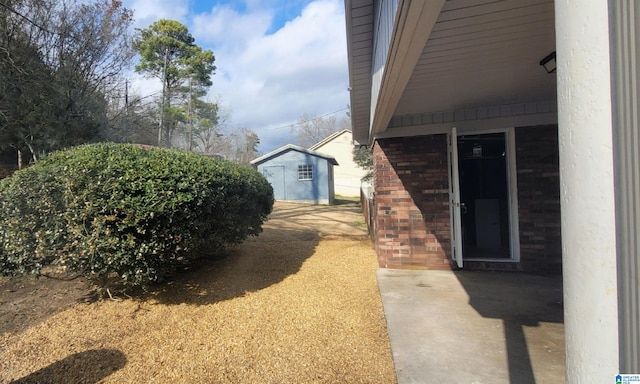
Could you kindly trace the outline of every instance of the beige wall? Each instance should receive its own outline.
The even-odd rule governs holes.
[[[317,152],[332,156],[336,159],[339,165],[334,167],[334,176],[335,194],[343,196],[360,196],[360,180],[366,172],[360,168],[353,162],[352,151],[353,148],[351,132],[344,132],[332,140],[319,146],[312,148]]]

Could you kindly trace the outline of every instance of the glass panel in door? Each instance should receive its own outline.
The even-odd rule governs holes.
[[[464,259],[507,259],[511,257],[510,252],[509,188],[508,180],[506,146],[506,136],[504,132],[488,134],[462,135],[457,137],[459,194],[460,198],[463,253]]]

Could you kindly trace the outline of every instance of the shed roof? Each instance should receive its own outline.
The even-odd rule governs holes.
[[[339,165],[334,157],[311,150],[292,144],[288,144],[255,159],[250,162],[253,165],[258,165],[268,160],[278,156],[286,152],[291,151],[295,151],[328,160],[332,165]]]

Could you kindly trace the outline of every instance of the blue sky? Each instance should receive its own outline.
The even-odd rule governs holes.
[[[247,1],[235,1],[231,0],[225,1],[204,1],[190,0],[190,12],[194,14],[200,14],[209,12],[215,7],[228,7],[241,14],[247,14],[258,10],[262,10],[272,14],[271,26],[267,31],[268,34],[272,34],[283,27],[287,21],[292,20],[300,15],[302,11],[311,1],[307,0],[289,0],[291,1],[277,0]]]
[[[335,111],[338,119],[344,117],[349,100],[344,7],[343,0],[254,0],[236,1],[168,0],[124,0],[125,6],[134,10],[135,27],[144,28],[161,18],[178,20],[187,26],[199,45],[215,52],[217,69],[209,95],[209,100],[219,102],[229,114],[229,129],[247,128],[256,132],[261,140],[260,151],[265,153],[292,141],[290,125],[296,122],[303,114],[324,115]],[[134,82],[134,90],[144,95],[157,91],[161,86],[159,80],[138,78]]]

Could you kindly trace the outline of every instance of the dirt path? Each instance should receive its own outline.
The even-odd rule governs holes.
[[[317,206],[278,203],[263,234],[233,249],[229,257],[189,273],[141,298],[115,302],[77,303],[86,293],[83,281],[52,283],[25,285],[29,293],[21,289],[17,280],[0,283],[0,323],[3,327],[0,339],[0,382],[113,383],[135,382],[148,383],[395,383],[395,374],[375,274],[377,262],[356,204]],[[29,294],[42,299],[29,302]]]

